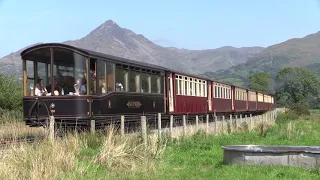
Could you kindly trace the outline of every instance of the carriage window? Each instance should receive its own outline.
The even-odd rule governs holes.
[[[204,97],[207,97],[207,90],[206,81],[203,81],[203,85],[204,93]]]
[[[226,89],[227,96],[226,99],[229,99],[230,94],[229,89]]]
[[[121,69],[117,67],[116,68],[116,73],[115,71],[116,76],[115,77],[116,81],[116,85],[115,87],[116,91],[127,91],[128,89],[127,85],[128,81],[128,71],[123,69]]]
[[[221,98],[222,98],[226,97],[224,95],[224,89],[225,88],[221,87]]]
[[[179,81],[178,76],[176,76],[176,94],[179,95],[180,95],[180,79]]]
[[[160,93],[163,94],[164,92],[164,76],[160,76],[158,82],[158,86],[160,90],[159,94]]]
[[[188,85],[189,83],[186,76],[185,78],[185,82],[184,80],[185,84],[185,92],[184,90],[185,94],[183,95],[189,95],[188,92]]]
[[[27,59],[26,64],[26,69],[27,75],[26,79],[27,83],[27,91],[26,95],[29,96],[33,96],[34,94],[34,84],[35,86],[34,79],[34,62],[32,61],[28,61]]]
[[[129,91],[132,92],[140,92],[140,73],[133,71],[129,71]]]
[[[199,95],[197,96],[202,96],[203,92],[203,89],[201,80],[198,80],[199,88]]]
[[[227,88],[226,89],[226,97],[224,98],[228,99],[229,97],[229,92]]]
[[[182,87],[183,89],[182,83],[183,85],[182,80],[180,75],[178,81],[179,79],[179,95],[183,95],[182,92]]]
[[[194,95],[197,96],[198,96],[198,92],[199,92],[198,88],[198,84],[196,79],[195,78],[193,84],[194,82],[194,91],[195,91]]]
[[[214,89],[214,97],[217,98],[217,86],[215,84]]]
[[[97,65],[97,69],[96,76],[98,83],[98,93],[101,94],[105,94],[107,93],[106,80],[106,62],[99,60],[98,59]]]
[[[154,93],[160,93],[160,77],[156,75],[151,75],[151,92]]]
[[[114,64],[109,62],[107,62],[106,64],[107,68],[106,66],[107,72],[107,91],[109,92],[114,91],[115,84],[114,79],[115,81],[114,68]]]
[[[38,69],[37,75],[38,79],[44,80],[43,81],[44,84],[48,84],[48,69],[46,63],[38,62],[37,67],[37,71]]]
[[[149,93],[151,92],[151,88],[149,88],[151,84],[151,79],[150,75],[145,73],[141,73],[140,77],[141,79],[141,92],[145,93]]]
[[[194,95],[191,93],[195,92],[191,89],[193,88],[192,85],[193,87],[192,83],[193,85],[192,78],[190,78],[189,81],[190,86],[188,87],[190,88],[189,91],[189,95],[192,96]]]

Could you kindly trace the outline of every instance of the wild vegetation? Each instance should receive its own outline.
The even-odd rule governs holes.
[[[306,107],[314,101],[309,96],[318,97],[318,77],[310,70],[298,68],[288,68],[280,72],[275,80],[277,100],[287,99],[282,106],[287,106],[290,110],[278,116],[276,123],[273,127],[259,128],[252,131],[246,131],[230,134],[223,134],[218,136],[205,134],[202,130],[191,136],[178,139],[171,139],[164,134],[162,141],[159,141],[156,134],[150,135],[147,146],[143,145],[140,134],[128,135],[124,137],[120,137],[111,126],[105,133],[98,133],[94,135],[85,133],[79,134],[75,133],[69,134],[53,142],[40,141],[29,145],[13,146],[0,152],[0,179],[7,179],[170,179],[271,179],[275,178],[294,179],[320,179],[320,169],[308,169],[274,166],[246,166],[224,165],[222,161],[223,153],[221,146],[235,144],[286,145],[317,145],[320,131],[320,112],[315,110],[310,112]],[[1,90],[0,98],[1,116],[0,139],[15,139],[32,135],[45,137],[48,133],[42,128],[30,128],[23,125],[21,121],[21,106],[22,90],[21,85],[14,79],[1,74],[0,79]],[[268,92],[271,81],[266,73],[253,74],[250,83],[251,88]]]
[[[223,165],[223,151],[221,146],[225,145],[244,144],[271,145],[317,145],[320,132],[320,111],[311,111],[310,115],[299,116],[292,111],[279,115],[274,126],[266,128],[257,128],[250,132],[246,131],[231,134],[209,135],[201,131],[192,136],[178,139],[171,139],[164,134],[160,142],[156,134],[150,135],[147,147],[142,142],[139,134],[120,137],[111,126],[106,133],[99,133],[94,135],[85,133],[79,134],[70,134],[53,142],[39,142],[29,145],[23,145],[19,147],[12,147],[0,153],[0,179],[7,179],[170,179],[279,179],[320,179],[320,169],[306,169],[295,167],[269,166],[255,166]]]

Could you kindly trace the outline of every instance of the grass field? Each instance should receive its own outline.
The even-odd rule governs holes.
[[[0,178],[3,179],[260,179],[320,179],[320,169],[308,169],[273,166],[247,166],[225,165],[222,164],[223,152],[220,146],[227,145],[243,144],[266,145],[319,145],[320,129],[320,113],[317,111],[312,111],[311,115],[307,116],[299,117],[292,115],[282,115],[278,117],[277,122],[273,127],[262,132],[258,130],[248,133],[240,133],[219,136],[207,135],[201,132],[187,138],[176,140],[165,139],[164,142],[158,143],[156,135],[149,137],[149,143],[145,149],[138,134],[125,138],[121,138],[111,131],[107,134],[93,136],[88,134],[78,135],[71,135],[64,139],[58,140],[53,143],[48,142],[25,146],[18,148],[12,148],[5,152],[0,162]]]

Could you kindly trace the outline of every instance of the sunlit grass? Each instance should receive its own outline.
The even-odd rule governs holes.
[[[98,132],[93,135],[89,133],[79,134],[75,133],[66,135],[66,137],[56,139],[53,143],[47,142],[40,142],[30,145],[23,145],[19,147],[12,147],[4,151],[0,157],[0,179],[7,179],[280,179],[320,179],[320,169],[307,169],[291,167],[271,166],[252,166],[226,165],[222,164],[223,152],[221,146],[239,144],[274,145],[318,145],[320,134],[320,113],[311,113],[311,115],[288,121],[285,116],[279,116],[276,124],[272,126],[261,126],[261,122],[254,122],[255,127],[252,132],[246,124],[239,125],[237,129],[243,132],[229,133],[226,124],[216,126],[210,124],[209,133],[205,133],[207,129],[205,124],[199,124],[199,130],[194,126],[187,126],[188,136],[183,138],[182,128],[174,135],[178,138],[170,139],[167,132],[162,133],[161,142],[156,134],[149,134],[147,146],[143,145],[140,133],[131,134],[122,137],[111,126],[104,133]],[[216,136],[215,130],[219,131],[219,136]]]

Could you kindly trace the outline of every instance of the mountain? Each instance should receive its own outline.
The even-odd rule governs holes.
[[[121,28],[118,24],[111,20],[108,20],[92,31],[83,38],[75,40],[69,40],[62,43],[95,51],[131,59],[143,62],[146,62],[159,65],[180,71],[189,73],[200,74],[207,71],[215,71],[221,69],[226,69],[230,67],[247,61],[247,59],[262,51],[265,48],[259,47],[248,47],[238,48],[227,46],[216,49],[200,50],[194,50],[180,49],[172,47],[163,47],[156,44],[149,40],[141,34],[137,34],[130,30],[125,28]],[[0,59],[0,72],[4,72],[10,74],[16,74],[21,75],[21,66],[20,53],[24,48]]]
[[[309,68],[316,71],[320,74],[320,32],[308,35],[302,38],[294,38],[281,43],[270,46],[266,48],[252,57],[248,58],[248,61],[244,63],[236,65],[228,69],[223,70],[219,70],[215,72],[211,71],[203,73],[203,75],[219,80],[224,81],[238,85],[246,86],[248,79],[249,75],[258,72],[266,72],[270,73],[272,77],[275,77],[280,70],[285,67],[296,67],[300,66]]]

